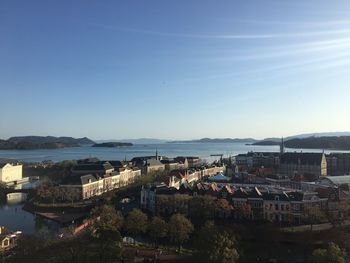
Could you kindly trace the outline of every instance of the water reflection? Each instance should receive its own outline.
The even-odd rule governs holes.
[[[6,200],[8,205],[14,205],[23,203],[27,198],[27,194],[23,193],[10,193],[6,195]]]
[[[60,231],[60,226],[55,222],[47,220],[39,216],[34,215],[22,209],[27,198],[27,193],[10,193],[6,195],[6,200],[0,201],[0,225],[5,227],[11,231],[21,231],[25,234],[34,234],[42,238],[47,239],[53,238],[57,236]],[[15,189],[26,189],[35,187],[37,182],[28,182],[28,183],[15,186]]]

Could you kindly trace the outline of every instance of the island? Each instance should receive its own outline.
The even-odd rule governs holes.
[[[280,145],[281,143],[280,141],[266,140],[261,140],[263,141],[259,141],[251,144],[249,145],[260,146],[271,146]]]
[[[286,139],[284,143],[285,147],[289,148],[300,149],[317,149],[340,150],[350,150],[350,136],[329,136],[317,137],[311,136],[313,137],[301,138],[296,138]],[[267,140],[263,140],[254,143],[251,145],[262,146],[269,146],[280,145],[282,141]]]
[[[166,143],[253,143],[258,141],[252,138],[201,138],[203,139],[191,140],[173,141],[169,141]]]
[[[97,143],[91,146],[94,147],[106,147],[110,148],[119,147],[130,147],[134,145],[132,143],[122,142],[105,142],[103,143]]]
[[[0,150],[24,150],[47,149],[60,149],[70,147],[78,147],[81,145],[89,144],[90,145],[95,143],[95,142],[85,137],[83,138],[61,137],[47,136],[19,136],[17,137],[12,137],[6,140],[0,140]]]

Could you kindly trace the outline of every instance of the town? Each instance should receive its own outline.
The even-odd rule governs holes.
[[[65,162],[57,164],[50,161],[36,163],[2,162],[0,173],[1,193],[3,198],[25,192],[28,196],[24,208],[42,218],[55,221],[64,226],[66,230],[56,234],[55,239],[66,239],[77,238],[97,227],[96,222],[103,221],[103,211],[110,207],[124,218],[125,228],[117,229],[127,236],[134,237],[126,243],[133,245],[137,243],[137,237],[147,235],[146,230],[130,230],[127,221],[131,219],[133,213],[140,213],[150,218],[162,218],[171,220],[180,215],[196,228],[212,221],[221,226],[233,223],[236,225],[269,224],[279,231],[301,233],[308,231],[329,231],[350,226],[350,154],[346,153],[302,152],[287,152],[282,139],[279,152],[250,152],[233,156],[216,155],[219,159],[210,164],[198,157],[180,156],[173,158],[159,155],[157,149],[154,156],[135,157],[130,160],[100,160],[96,158]],[[3,224],[0,234],[1,250],[11,258],[12,252],[23,245],[21,241],[21,229],[9,229]],[[37,185],[31,189],[19,187],[22,183],[36,179]],[[193,230],[189,230],[187,238],[175,243],[186,244]],[[237,253],[234,258],[238,259],[238,248],[234,248]]]

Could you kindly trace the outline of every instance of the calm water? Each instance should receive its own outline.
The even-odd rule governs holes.
[[[279,146],[251,146],[240,143],[179,143],[173,144],[165,143],[163,144],[149,144],[145,145],[141,144],[137,144],[131,147],[113,148],[102,148],[85,146],[61,149],[45,150],[0,150],[0,158],[7,158],[16,159],[25,162],[39,162],[45,160],[59,161],[66,160],[82,159],[90,157],[96,157],[103,160],[119,160],[130,159],[136,156],[141,156],[154,155],[157,148],[159,155],[164,155],[170,157],[174,157],[183,155],[190,156],[198,156],[204,159],[210,160],[214,159],[210,154],[224,154],[225,156],[234,155],[251,151],[264,151],[268,152],[275,151],[279,151]],[[304,152],[320,152],[323,150],[315,150],[303,149]],[[289,151],[302,151],[299,149],[286,149]]]
[[[135,145],[131,147],[119,148],[98,148],[85,146],[79,147],[50,150],[0,150],[0,158],[7,158],[16,159],[25,162],[39,162],[45,160],[59,161],[66,160],[81,159],[89,157],[96,157],[102,160],[117,160],[130,159],[136,156],[154,155],[157,148],[159,155],[164,155],[170,157],[174,157],[183,155],[188,156],[198,156],[209,161],[219,158],[217,157],[210,157],[211,154],[224,154],[225,156],[234,155],[251,151],[264,151],[268,152],[275,151],[279,151],[279,146],[250,146],[240,143],[184,143],[180,144],[161,144]],[[13,231],[20,230],[27,234],[31,234],[35,233],[39,235],[45,236],[59,231],[56,223],[46,221],[27,212],[22,209],[24,196],[20,195],[9,196],[6,204],[0,204],[0,225],[3,225]],[[303,149],[304,152],[321,152],[321,150],[313,150]],[[290,151],[302,151],[299,149],[287,149]],[[29,185],[23,185],[24,188]]]
[[[59,225],[57,223],[43,219],[43,218],[36,216],[22,209],[24,202],[27,198],[26,194],[22,193],[11,193],[6,196],[6,200],[2,204],[0,201],[0,225],[5,227],[11,231],[21,231],[25,234],[35,234],[44,238],[50,238],[56,236],[60,229]],[[16,187],[17,188],[30,188],[35,187],[36,183],[30,182]]]

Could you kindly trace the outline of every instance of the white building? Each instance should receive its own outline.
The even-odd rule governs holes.
[[[0,164],[0,182],[7,183],[18,181],[22,180],[22,166],[21,164],[17,164],[3,163],[5,164]]]

